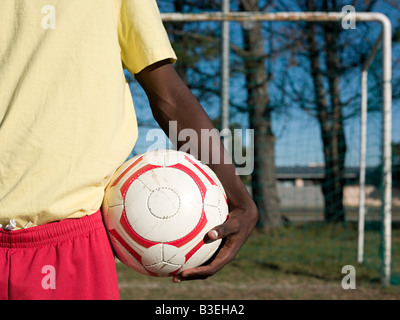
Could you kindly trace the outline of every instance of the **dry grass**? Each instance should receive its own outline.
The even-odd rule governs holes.
[[[364,265],[356,265],[356,252],[357,234],[353,225],[345,227],[339,225],[309,224],[305,226],[288,226],[269,234],[255,232],[244,246],[235,260],[213,277],[203,281],[182,282],[177,285],[168,278],[153,278],[140,275],[120,263],[117,264],[122,299],[147,300],[263,300],[277,299],[304,300],[358,299],[379,300],[400,299],[400,284],[394,284],[386,289],[380,283],[380,264],[379,253],[380,231],[372,228],[366,232],[366,257]],[[341,267],[348,264],[356,267],[356,289],[343,290],[341,284],[342,276]],[[400,274],[399,252],[400,244],[400,229],[396,228],[393,232],[393,255],[392,272],[394,283]]]

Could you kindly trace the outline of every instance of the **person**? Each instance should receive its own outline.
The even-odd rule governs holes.
[[[136,141],[138,133],[131,93],[122,69],[127,69],[136,79],[147,94],[154,117],[167,134],[169,121],[176,121],[178,129],[192,128],[200,135],[202,129],[212,129],[213,125],[201,106],[177,73],[173,65],[177,59],[167,36],[155,0],[52,0],[44,1],[21,0],[0,2],[0,225],[0,299],[119,299],[118,285],[113,252],[103,224],[100,210],[105,188],[117,168],[126,160]],[[210,163],[211,167],[220,179],[226,190],[230,211],[229,220],[207,233],[211,239],[224,239],[224,244],[213,260],[207,265],[187,270],[173,277],[173,281],[204,279],[216,273],[233,259],[251,233],[257,221],[257,208],[235,171],[234,165],[227,163]],[[213,143],[208,154],[225,152],[221,143]],[[198,149],[205,142],[198,139]]]

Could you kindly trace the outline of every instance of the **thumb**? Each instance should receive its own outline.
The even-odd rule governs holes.
[[[207,234],[211,241],[212,240],[216,240],[224,238],[235,231],[231,230],[232,228],[230,225],[230,219],[228,219],[222,224],[215,227],[207,233]]]
[[[235,210],[231,212],[230,213],[226,220],[223,224],[217,226],[210,230],[207,234],[210,240],[216,240],[221,239],[239,232],[241,224],[238,218],[240,216],[237,214],[241,212],[239,210]]]
[[[216,240],[220,239],[220,232],[219,234],[218,229],[213,229],[208,232],[208,236],[210,240]]]

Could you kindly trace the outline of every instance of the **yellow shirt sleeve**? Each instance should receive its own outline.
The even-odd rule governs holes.
[[[155,0],[115,0],[115,15],[118,28],[118,34],[121,51],[121,57],[124,67],[133,75],[138,73],[148,66],[164,59],[170,59],[173,64],[177,59],[161,19],[159,10]]]

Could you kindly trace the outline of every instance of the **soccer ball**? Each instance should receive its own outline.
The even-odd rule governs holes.
[[[221,183],[213,171],[189,154],[180,151],[170,150],[157,150],[144,153],[125,162],[115,173],[106,189],[102,207],[102,212],[115,254],[123,263],[142,274],[154,276],[172,276],[186,269],[199,266],[211,258],[218,248],[222,240],[210,241],[206,235],[212,228],[223,223],[228,217],[228,208],[226,195]]]

